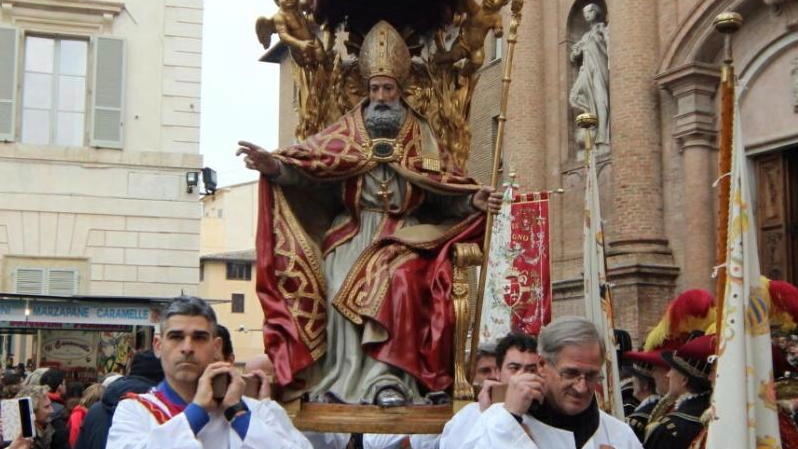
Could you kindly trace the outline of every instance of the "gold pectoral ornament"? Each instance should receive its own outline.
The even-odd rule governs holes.
[[[404,152],[404,148],[396,139],[384,138],[375,138],[369,140],[366,146],[366,153],[369,159],[381,163],[388,163],[400,160]]]

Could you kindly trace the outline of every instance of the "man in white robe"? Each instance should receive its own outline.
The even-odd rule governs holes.
[[[501,339],[496,347],[496,362],[499,366],[499,379],[483,379],[482,388],[478,396],[478,401],[464,406],[445,426],[440,441],[440,449],[453,449],[466,448],[465,440],[483,411],[487,409],[496,399],[492,393],[492,389],[498,385],[506,385],[511,377],[518,373],[536,373],[538,365],[537,343],[534,337],[527,335],[512,333]]]
[[[218,336],[216,318],[213,309],[201,299],[193,297],[179,297],[163,311],[160,336],[156,336],[153,344],[156,355],[160,358],[166,379],[149,393],[141,395],[133,394],[119,403],[114,415],[106,447],[118,449],[256,449],[268,444],[270,448],[293,449],[311,449],[311,445],[292,424],[283,409],[276,403],[268,399],[260,401],[242,396],[246,384],[233,364],[221,360],[221,340]],[[218,375],[229,376],[229,384],[222,399],[214,399],[212,379]]]
[[[538,338],[538,352],[541,358],[539,373],[518,373],[510,378],[504,404],[493,405],[481,414],[465,441],[464,446],[491,449],[513,448],[526,449],[548,448],[567,449],[642,449],[640,442],[628,425],[598,409],[594,391],[600,380],[606,352],[602,338],[592,323],[580,317],[563,317],[545,327]]]

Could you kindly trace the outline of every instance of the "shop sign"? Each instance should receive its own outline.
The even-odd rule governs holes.
[[[136,305],[113,303],[94,303],[54,302],[11,300],[1,300],[0,305],[0,321],[28,321],[46,323],[106,324],[121,325],[151,326],[157,324],[160,319],[159,308],[142,305]]]

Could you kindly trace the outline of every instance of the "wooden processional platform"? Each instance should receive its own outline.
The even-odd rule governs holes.
[[[410,434],[440,434],[444,426],[461,404],[429,405],[416,405],[386,408],[372,405],[331,404],[302,402],[298,400],[284,405],[296,428],[302,431],[329,432],[341,432],[343,428],[349,433]]]

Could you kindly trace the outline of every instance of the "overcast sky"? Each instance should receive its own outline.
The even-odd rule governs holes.
[[[257,179],[256,172],[244,168],[243,163],[234,156],[237,140],[250,140],[268,149],[277,146],[278,96],[279,71],[277,64],[258,62],[264,51],[255,34],[255,20],[262,15],[270,16],[277,10],[274,2],[266,0],[237,0],[233,1],[212,0],[204,2],[204,11],[200,151],[204,156],[204,166],[217,170],[219,187]]]

